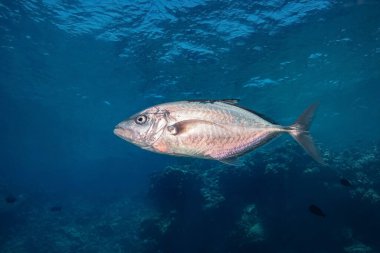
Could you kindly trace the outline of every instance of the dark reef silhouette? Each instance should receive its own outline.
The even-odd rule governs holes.
[[[342,172],[354,174],[363,178],[363,168],[366,168],[366,179],[370,180],[371,174],[379,174],[379,153],[374,149],[359,157],[352,156],[347,159],[348,150],[344,154],[331,154],[324,152],[330,167],[323,167],[298,152],[300,150],[291,143],[285,147],[278,147],[274,153],[259,152],[246,159],[244,167],[237,169],[229,166],[217,165],[213,167],[203,166],[196,162],[185,165],[171,166],[152,175],[148,195],[157,211],[155,215],[145,218],[140,225],[139,236],[145,243],[147,253],[156,252],[276,252],[281,248],[286,252],[296,249],[300,252],[318,252],[322,251],[333,252],[370,252],[371,247],[357,241],[350,230],[366,231],[355,221],[362,218],[351,213],[345,214],[346,209],[355,207],[361,212],[368,212],[377,217],[373,227],[380,228],[379,217],[370,206],[380,203],[377,192],[363,182],[362,190],[338,191],[334,186],[339,177],[337,173]],[[308,203],[312,199],[331,210],[329,217],[330,223],[323,222],[319,223],[304,211],[305,206],[309,205],[309,210],[312,214],[326,218],[325,212],[318,206]],[[369,244],[380,246],[373,235]],[[342,185],[350,187],[352,183],[340,180]],[[299,239],[293,241],[287,234],[291,234]],[[331,244],[331,238],[338,238]],[[356,206],[362,202],[361,208]],[[340,223],[343,218],[344,223]]]
[[[210,161],[191,159],[178,159],[176,164],[163,168],[159,168],[149,176],[145,197],[127,198],[118,192],[119,199],[109,200],[109,194],[93,196],[96,201],[89,202],[75,193],[72,198],[58,203],[55,196],[51,203],[40,193],[33,197],[29,195],[28,200],[10,204],[4,201],[0,214],[0,220],[4,226],[0,230],[6,250],[19,246],[21,252],[33,252],[41,249],[41,240],[45,241],[42,248],[46,252],[68,252],[73,249],[77,252],[116,252],[165,253],[178,252],[221,253],[234,252],[238,253],[265,252],[343,252],[348,253],[365,252],[370,253],[380,249],[377,233],[380,228],[380,215],[377,210],[380,204],[380,185],[377,180],[380,176],[380,156],[377,147],[358,154],[355,150],[348,150],[341,153],[322,152],[329,167],[319,165],[301,152],[299,147],[289,142],[268,152],[261,150],[245,158],[243,166],[238,168]],[[349,175],[350,180],[355,181],[355,187],[341,187],[341,175]],[[24,233],[16,237],[11,235],[10,229],[16,227]],[[321,219],[312,215],[316,215],[327,218]]]

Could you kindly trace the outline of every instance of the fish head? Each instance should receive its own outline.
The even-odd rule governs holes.
[[[164,130],[167,125],[167,115],[170,114],[166,111],[157,107],[152,107],[138,113],[123,121],[116,125],[114,130],[114,134],[123,139],[142,148],[146,149],[151,150],[151,146],[160,138]]]

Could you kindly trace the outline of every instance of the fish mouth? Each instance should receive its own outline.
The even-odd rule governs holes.
[[[138,146],[142,148],[149,148],[149,145],[147,145],[144,143],[139,142],[136,137],[133,133],[133,131],[129,129],[127,129],[118,125],[114,128],[113,132],[115,135],[124,140]]]
[[[113,132],[115,135],[125,140],[130,141],[131,141],[132,137],[132,132],[129,130],[122,127],[118,125],[114,128]]]
[[[113,131],[114,134],[119,137],[123,137],[122,136],[124,132],[124,128],[123,130],[121,127],[116,126]]]

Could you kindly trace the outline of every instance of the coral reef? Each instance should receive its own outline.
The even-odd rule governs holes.
[[[141,195],[137,198],[122,198],[107,202],[90,200],[81,197],[71,198],[62,205],[52,202],[32,203],[33,196],[26,198],[10,211],[0,213],[0,220],[3,225],[0,229],[0,252],[18,252],[121,252],[162,253],[181,252],[185,253],[264,252],[378,252],[380,248],[377,233],[380,228],[380,216],[377,210],[380,206],[380,156],[376,147],[360,152],[354,149],[340,152],[324,151],[323,156],[329,166],[320,166],[304,154],[300,154],[300,149],[294,144],[286,143],[269,151],[263,150],[247,156],[242,167],[235,167],[208,161],[191,159],[185,160],[179,159],[178,163],[156,171],[150,177],[146,195]],[[320,206],[326,213],[326,218],[322,220],[308,213],[308,208],[312,203]],[[341,185],[341,178],[347,178],[351,184]],[[52,207],[60,207],[56,211],[52,211]]]
[[[374,206],[379,202],[379,171],[380,157],[376,148],[363,152],[348,150],[338,153],[324,151],[323,156],[329,166],[322,166],[314,162],[300,151],[296,144],[289,143],[268,152],[264,150],[245,157],[245,165],[239,168],[217,164],[211,167],[196,162],[168,167],[152,177],[149,196],[155,204],[158,215],[146,218],[142,225],[144,233],[140,233],[140,238],[152,242],[147,252],[250,252],[257,250],[265,252],[275,252],[284,244],[283,252],[319,252],[332,250],[336,252],[372,252],[372,247],[355,244],[358,232],[352,228],[349,237],[339,223],[326,230],[321,224],[310,224],[315,222],[307,211],[307,207],[315,200],[322,202],[329,219],[341,220],[345,213],[345,209],[356,205],[357,201],[364,203],[362,211],[375,215],[377,220],[374,226],[379,228],[380,216],[373,214]],[[335,237],[337,243],[330,249],[314,240],[316,236],[328,241]],[[349,177],[352,186],[344,188],[340,183],[341,176]],[[288,233],[304,241],[303,247],[289,238]],[[365,233],[363,229],[355,223],[355,218],[348,215],[346,219],[352,219],[351,225]],[[312,232],[302,232],[308,223],[314,227]],[[340,206],[336,206],[336,197],[341,197]],[[376,245],[376,240],[372,237],[369,242]],[[184,250],[182,245],[192,245]],[[315,249],[307,249],[312,244]],[[276,241],[276,247],[270,241]]]
[[[240,219],[237,223],[237,227],[236,232],[239,237],[241,241],[246,241],[246,243],[253,243],[263,241],[265,238],[264,229],[258,216],[257,210],[255,204],[249,204],[242,210],[242,214]]]
[[[369,253],[373,252],[372,248],[362,243],[358,242],[355,243],[349,246],[344,248],[345,252],[350,253]]]
[[[14,216],[12,226],[12,230],[7,232],[12,236],[0,246],[0,251],[5,253],[22,252],[55,252],[59,253],[68,252],[141,252],[143,247],[143,242],[137,240],[138,236],[137,232],[143,217],[152,215],[149,209],[129,200],[125,200],[111,204],[105,207],[79,199],[73,199],[64,210],[58,213],[49,211],[50,203],[45,203],[44,206],[36,206],[27,210],[21,210],[17,213],[13,213]],[[25,217],[22,223],[19,222],[22,217]]]

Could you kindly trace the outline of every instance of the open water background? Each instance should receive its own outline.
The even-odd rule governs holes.
[[[380,142],[380,98],[380,1],[316,1],[239,1],[187,0],[183,1],[71,0],[0,0],[0,202],[0,252],[122,252],[232,252],[247,252],[253,249],[265,252],[379,252],[379,223],[380,183],[378,146]],[[168,170],[167,166],[191,167],[205,171],[236,170],[213,162],[163,156],[141,150],[117,138],[112,132],[114,126],[123,119],[147,107],[163,102],[201,98],[210,99],[239,98],[244,106],[256,110],[282,124],[291,124],[308,105],[316,101],[321,104],[311,130],[325,157],[333,166],[321,169],[297,147],[286,148],[291,138],[282,137],[262,149],[272,160],[253,155],[251,160],[262,166],[251,166],[252,171],[260,174],[268,164],[284,164],[285,169],[278,169],[288,182],[279,192],[288,192],[288,196],[278,195],[270,186],[284,181],[265,174],[254,182],[263,199],[273,199],[259,214],[265,235],[243,247],[242,243],[218,244],[216,238],[223,238],[231,232],[228,226],[210,242],[205,234],[190,240],[199,231],[192,227],[179,241],[174,233],[167,236],[178,242],[174,245],[164,236],[142,234],[142,221],[156,215],[156,226],[165,228],[170,212],[151,204],[152,176]],[[308,204],[318,204],[323,209],[335,214],[319,220],[307,211]],[[266,209],[278,212],[278,226],[270,223],[265,215]],[[347,177],[356,188],[346,188],[338,183],[340,177]],[[317,167],[318,171],[310,178],[304,179],[301,171]],[[288,213],[274,204],[279,202],[292,207]],[[221,210],[215,219],[227,219],[229,213],[225,210],[225,217]],[[12,204],[2,200],[11,195],[18,200]],[[307,187],[308,180],[319,184],[320,188]],[[314,231],[307,240],[303,237],[304,231]],[[294,153],[302,158],[294,165]],[[182,213],[186,217],[193,217],[190,210]],[[53,206],[62,207],[61,211],[50,211]],[[241,184],[228,182],[230,189]],[[204,214],[200,212],[197,220],[205,219]],[[289,238],[279,237],[278,234],[288,234]],[[170,198],[164,194],[155,199]],[[238,205],[236,210],[247,210]],[[325,231],[341,231],[330,234]]]

